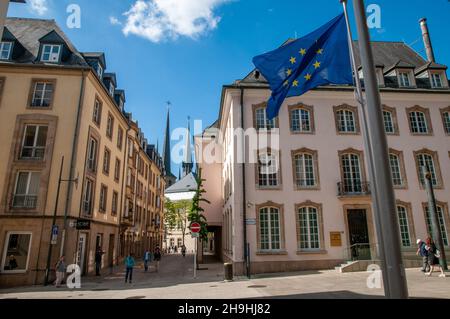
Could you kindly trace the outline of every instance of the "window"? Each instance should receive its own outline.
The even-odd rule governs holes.
[[[259,210],[259,219],[260,241],[260,248],[262,251],[279,250],[281,249],[281,241],[280,218],[280,212],[278,208],[272,207],[264,207]]]
[[[53,96],[54,90],[54,82],[36,81],[34,82],[33,83],[33,90],[31,102],[30,106],[33,107],[50,107],[52,103]]]
[[[13,43],[11,42],[0,42],[0,60],[8,60],[11,58],[11,54]]]
[[[103,167],[103,171],[105,174],[109,174],[110,168],[110,162],[111,154],[110,152],[106,147],[104,151]]]
[[[275,187],[279,186],[279,172],[280,170],[279,165],[278,156],[269,152],[259,155],[258,172],[258,185],[261,187]]]
[[[24,272],[28,270],[29,255],[31,248],[31,240],[32,234],[25,232],[8,232],[6,238],[4,250],[2,266],[1,270],[7,272]]]
[[[412,133],[423,134],[428,134],[428,127],[425,113],[418,111],[413,111],[409,113],[410,124]]]
[[[402,87],[410,87],[410,83],[409,74],[406,72],[400,72],[399,75],[399,86]]]
[[[94,105],[93,116],[93,121],[98,125],[100,125],[101,121],[102,105],[102,104],[99,99],[95,99]]]
[[[117,143],[117,148],[118,146],[119,150],[122,150],[123,140],[123,136],[124,132],[122,128],[120,127],[118,128]]]
[[[397,210],[398,217],[402,246],[405,247],[410,247],[411,245],[411,241],[409,225],[407,210],[408,209],[404,206],[397,205]]]
[[[115,181],[119,181],[120,177],[120,168],[121,162],[120,160],[116,158],[115,165],[114,177]]]
[[[55,45],[45,44],[42,46],[42,50],[41,61],[44,62],[58,63],[60,59],[61,45]]]
[[[88,168],[93,172],[97,171],[96,170],[97,162],[97,142],[94,138],[90,137],[89,141],[88,156]]]
[[[45,151],[47,138],[48,126],[34,125],[26,125],[25,128],[23,141],[22,146],[21,154],[21,158],[29,159],[33,159],[40,160],[44,158]]]
[[[442,114],[443,119],[444,129],[447,134],[450,134],[450,111],[443,111]]]
[[[112,215],[115,216],[117,215],[118,199],[118,192],[114,191],[113,190],[112,201],[112,207],[111,212],[112,210]]]
[[[345,154],[341,156],[341,162],[343,173],[343,191],[346,193],[361,193],[363,189],[362,180],[362,172],[360,162],[360,158],[358,154]]]
[[[426,153],[420,153],[416,155],[416,158],[420,180],[422,186],[425,186],[425,182],[424,177],[422,171],[422,167],[427,167],[429,170],[431,174],[431,179],[433,187],[434,186],[439,186],[439,182],[437,176],[436,168],[434,160],[433,155]]]
[[[441,88],[443,87],[440,74],[438,73],[432,73],[431,76],[431,83],[433,88]]]
[[[393,184],[395,186],[403,186],[402,170],[401,169],[400,159],[398,155],[396,154],[391,153],[389,154],[390,158],[390,162],[391,172]]]
[[[255,110],[256,129],[259,130],[271,130],[275,128],[276,126],[276,121],[275,119],[271,120],[268,120],[267,117],[266,112],[266,108],[264,107],[260,107]]]
[[[111,96],[114,96],[115,88],[112,82],[110,82],[109,88],[109,92]]]
[[[37,207],[37,203],[38,195],[40,180],[40,172],[18,172],[16,182],[15,189],[12,206],[15,208],[20,208],[33,209]]]
[[[92,210],[93,190],[93,181],[89,179],[86,179],[83,201],[83,210],[85,214],[90,215],[92,214]]]
[[[102,212],[106,212],[107,195],[107,191],[108,191],[106,186],[105,185],[101,185],[100,193],[99,204],[99,211]]]
[[[114,118],[109,113],[107,121],[107,125],[106,134],[108,138],[112,139],[113,134]]]
[[[97,66],[96,71],[99,78],[102,79],[104,70],[101,64],[99,63],[97,63]]]
[[[312,115],[310,111],[306,109],[302,108],[295,108],[290,111],[291,121],[291,131],[297,133],[311,133],[313,130]]]
[[[294,155],[295,181],[295,185],[299,188],[312,188],[318,186],[318,182],[316,176],[316,172],[317,168],[315,164],[317,155],[312,153],[302,152],[304,153],[298,153]]]
[[[388,134],[394,134],[395,132],[393,118],[392,113],[389,111],[383,111],[384,122],[385,128],[385,132]]]
[[[436,211],[438,219],[440,229],[443,241],[445,246],[449,246],[447,230],[446,229],[444,215],[444,211],[443,206],[439,205],[437,205],[437,209]],[[426,205],[425,208],[426,220],[427,226],[427,230],[429,234],[432,234],[432,225],[430,213],[428,205]]]
[[[313,250],[320,249],[319,222],[319,215],[316,207],[299,207],[298,210],[298,222],[297,226],[298,240],[298,246],[299,250]]]
[[[355,117],[354,112],[350,110],[338,110],[337,113],[338,131],[341,133],[355,133],[357,132],[356,128]]]

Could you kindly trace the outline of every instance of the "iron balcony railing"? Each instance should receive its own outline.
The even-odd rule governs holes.
[[[370,184],[369,182],[359,181],[354,181],[350,182],[339,182],[338,185],[338,196],[359,196],[370,195],[371,193]]]
[[[15,208],[20,208],[33,209],[37,207],[37,202],[38,196],[32,195],[14,195],[13,200],[12,206]]]

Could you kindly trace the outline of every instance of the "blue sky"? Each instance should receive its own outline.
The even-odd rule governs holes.
[[[8,16],[54,18],[80,51],[102,51],[106,53],[108,72],[117,72],[118,87],[126,90],[127,100],[126,107],[139,122],[151,144],[163,141],[166,108],[165,101],[172,101],[172,128],[186,125],[187,117],[203,120],[207,126],[217,118],[222,85],[231,83],[247,74],[253,68],[251,60],[254,56],[273,49],[290,37],[301,36],[308,33],[343,11],[338,0],[172,0],[160,0],[142,1],[136,6],[136,0],[27,0],[35,5],[11,4]],[[418,20],[427,16],[437,62],[450,66],[450,43],[448,33],[450,10],[450,1],[446,0],[386,0],[366,1],[366,5],[377,4],[381,9],[381,29],[371,29],[372,40],[383,41],[403,41],[424,55],[423,45]],[[69,29],[66,25],[66,7],[74,2],[81,7],[81,29]],[[129,33],[124,35],[123,30],[135,22],[144,20],[146,28],[128,28]],[[173,171],[178,175],[178,167],[174,166]],[[353,11],[350,18],[354,26]],[[142,9],[143,4],[153,5]],[[123,15],[133,7],[133,12]],[[161,7],[156,9],[155,3]]]

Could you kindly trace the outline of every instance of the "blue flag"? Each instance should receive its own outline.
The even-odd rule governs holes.
[[[334,84],[354,84],[353,79],[346,25],[344,14],[341,14],[318,29],[304,37],[291,42],[275,50],[256,57],[252,60],[256,67],[267,80],[272,91],[272,95],[268,102],[267,109],[267,116],[270,120],[277,117],[281,106],[286,97],[299,96],[321,85]]]

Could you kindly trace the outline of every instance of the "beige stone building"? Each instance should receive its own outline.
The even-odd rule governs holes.
[[[371,188],[362,133],[363,124],[352,87],[344,86],[321,87],[302,96],[286,99],[277,118],[273,121],[267,121],[265,107],[271,93],[267,82],[256,69],[241,80],[223,87],[218,121],[201,135],[196,137],[196,157],[205,179],[206,198],[212,202],[204,207],[207,218],[221,230],[220,258],[233,263],[236,274],[246,273],[247,264],[252,273],[332,268],[350,260],[377,260],[379,256],[379,240],[377,236],[371,202]],[[390,161],[398,211],[392,213],[398,216],[401,245],[406,266],[416,264],[416,239],[423,239],[431,231],[426,191],[420,168],[426,164],[430,167],[435,188],[439,221],[445,245],[449,247],[450,225],[449,204],[450,196],[450,91],[445,66],[437,63],[430,57],[426,60],[403,42],[373,42],[373,49],[381,95],[386,132],[390,149]],[[254,149],[245,146],[247,157],[242,161],[243,140],[236,137],[236,129],[243,129],[250,137],[252,130],[259,137],[274,134],[279,128],[279,147]],[[216,162],[204,161],[208,154],[215,154]],[[250,162],[252,155],[257,161]]]
[[[68,263],[78,263],[83,274],[91,274],[95,268],[95,251],[99,246],[103,252],[102,269],[117,265],[128,251],[139,253],[144,249],[161,242],[160,233],[162,202],[164,185],[162,162],[154,147],[148,144],[137,124],[124,109],[125,93],[118,89],[115,73],[105,73],[106,61],[103,53],[80,53],[53,20],[40,20],[13,18],[7,19],[2,38],[2,50],[0,58],[0,126],[1,130],[0,179],[0,286],[39,284],[44,280],[51,240],[51,269],[61,254],[65,255]],[[56,231],[52,237],[53,216],[56,210]],[[63,158],[64,162],[59,183],[60,171]],[[59,199],[56,203],[59,185]]]

